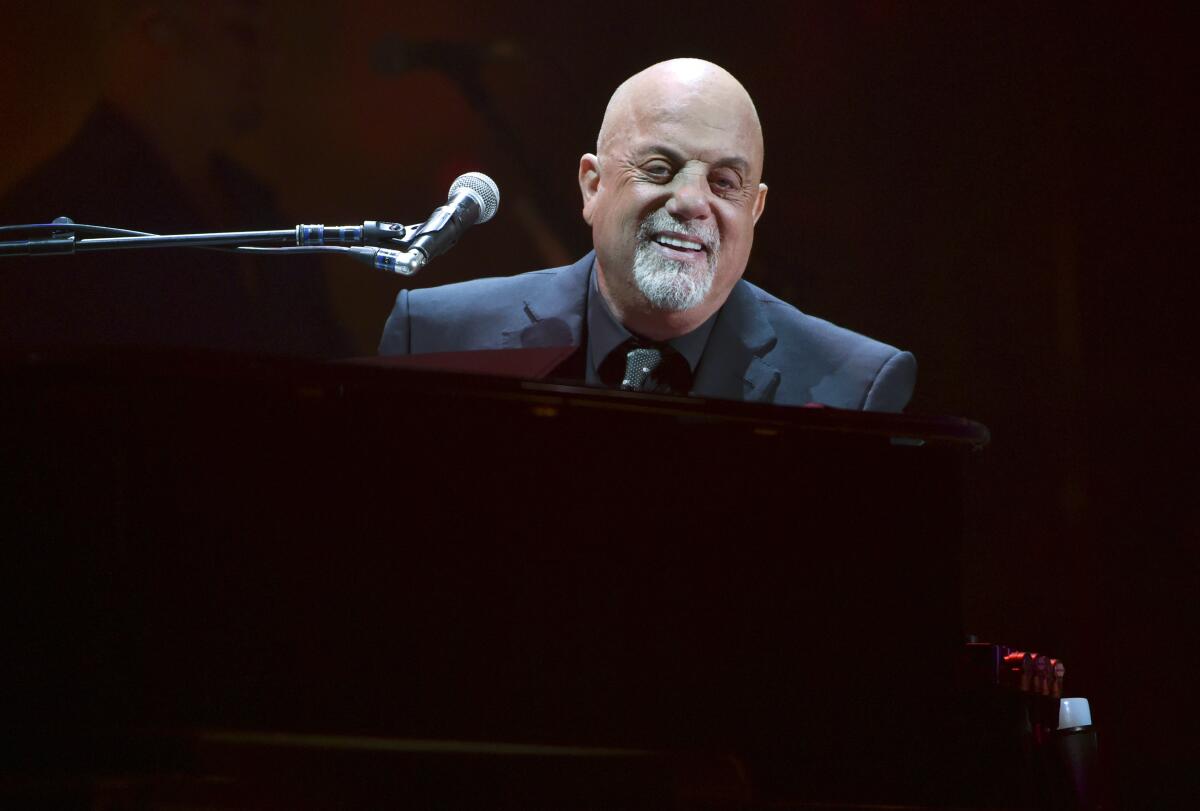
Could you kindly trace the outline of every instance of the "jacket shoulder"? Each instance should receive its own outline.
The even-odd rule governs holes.
[[[515,304],[519,310],[523,300],[554,284],[570,266],[539,270],[506,277],[486,277],[434,287],[412,290],[408,293],[410,310],[413,314],[458,319],[494,315],[509,312]]]
[[[795,340],[809,339],[816,341],[820,348],[835,355],[843,355],[857,353],[890,355],[899,351],[896,347],[861,334],[818,317],[805,313],[789,303],[751,284],[750,288],[762,310],[777,333],[784,350]]]
[[[583,267],[582,261],[573,265],[535,271],[507,277],[488,277],[435,287],[401,292],[385,326],[380,348],[382,354],[443,352],[499,348],[505,333],[526,328],[544,319],[560,318],[577,310],[582,312],[590,263]]]
[[[805,313],[788,303],[753,285],[749,285],[763,313],[775,331],[777,341],[764,358],[784,371],[780,395],[789,402],[817,402],[840,408],[899,411],[907,403],[915,384],[916,364],[912,354],[828,321]]]

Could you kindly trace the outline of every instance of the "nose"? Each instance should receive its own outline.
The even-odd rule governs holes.
[[[704,173],[681,171],[676,176],[673,182],[675,187],[666,203],[666,211],[680,221],[700,220],[707,219],[711,213],[708,196],[710,191],[707,177]]]

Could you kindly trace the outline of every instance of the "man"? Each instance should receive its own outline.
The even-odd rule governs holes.
[[[592,227],[594,251],[571,266],[500,279],[484,279],[433,289],[400,293],[379,345],[382,355],[561,345],[578,346],[568,373],[593,385],[785,404],[818,403],[841,408],[898,411],[910,400],[917,369],[912,355],[812,317],[742,280],[757,223],[765,207],[767,188],[761,181],[763,146],[761,127],[750,96],[736,79],[719,66],[698,59],[676,59],[651,66],[623,83],[609,100],[594,154],[584,154],[578,167],[584,219]]]

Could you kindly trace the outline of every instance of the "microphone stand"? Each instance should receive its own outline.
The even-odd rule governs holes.
[[[422,226],[368,220],[360,225],[327,227],[321,224],[302,224],[289,229],[161,235],[104,226],[77,224],[67,217],[60,217],[49,223],[9,226],[0,226],[0,237],[9,232],[33,232],[30,238],[0,242],[0,256],[45,256],[97,251],[184,247],[253,252],[292,253],[336,252],[358,259],[380,270],[407,276],[416,273],[428,260],[423,251],[410,247]]]

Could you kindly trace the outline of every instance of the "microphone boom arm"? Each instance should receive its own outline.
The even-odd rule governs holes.
[[[33,232],[46,237],[0,242],[0,255],[42,255],[128,249],[186,247],[264,252],[336,252],[348,254],[381,270],[404,275],[413,275],[430,260],[452,247],[466,228],[491,220],[499,207],[500,193],[494,181],[482,173],[468,172],[458,177],[451,186],[446,204],[439,207],[423,224],[411,226],[379,221],[366,221],[360,226],[325,226],[321,224],[301,224],[292,229],[241,231],[163,235],[75,223],[68,217],[59,217],[51,223],[0,227],[0,234],[11,232]],[[78,240],[76,231],[101,235]]]
[[[292,252],[317,252],[325,250],[348,254],[382,270],[405,275],[412,275],[426,263],[427,256],[410,246],[423,226],[380,221],[366,221],[360,225],[327,227],[321,224],[301,224],[289,229],[238,231],[162,235],[75,223],[66,217],[60,217],[52,223],[2,227],[0,233],[20,231],[46,235],[20,240],[0,241],[0,256],[45,256],[97,251],[163,248],[205,248]],[[98,237],[77,238],[75,231],[106,234]]]

